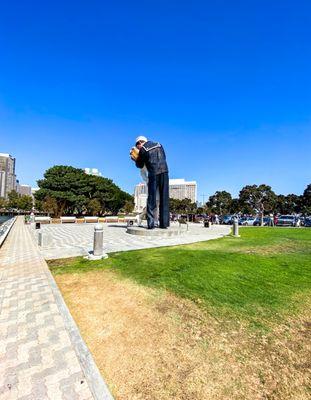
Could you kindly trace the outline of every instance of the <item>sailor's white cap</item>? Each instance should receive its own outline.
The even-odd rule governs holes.
[[[135,143],[142,141],[147,142],[148,141],[146,137],[144,136],[138,136],[136,139]]]

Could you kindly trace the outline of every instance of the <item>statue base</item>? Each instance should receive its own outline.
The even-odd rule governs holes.
[[[148,229],[145,227],[141,227],[129,226],[128,225],[126,233],[139,236],[158,237],[168,237],[181,235],[182,233],[186,232],[185,230],[175,227],[170,227],[166,229],[154,228],[156,229]]]

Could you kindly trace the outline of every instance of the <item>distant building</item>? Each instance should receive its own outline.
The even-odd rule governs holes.
[[[169,184],[169,194],[170,198],[181,200],[188,198],[193,202],[191,203],[196,203],[197,201],[197,185],[196,181],[185,181],[185,179],[170,179]]]
[[[96,168],[85,168],[84,171],[86,174],[91,175],[98,176],[102,176],[102,173]]]
[[[7,198],[8,198],[8,194],[13,190],[16,190],[16,185],[15,162],[15,158],[14,158],[10,155],[6,153],[0,153],[0,197]]]
[[[25,185],[19,184],[19,181],[17,181],[17,185],[16,190],[20,195],[26,195],[31,196],[32,194],[32,190],[31,186],[27,185]]]
[[[180,200],[188,198],[194,203],[197,201],[197,185],[196,181],[185,181],[185,179],[169,179],[169,197]],[[134,196],[135,208],[135,212],[141,212],[147,203],[147,188],[145,183],[140,183],[135,186]]]

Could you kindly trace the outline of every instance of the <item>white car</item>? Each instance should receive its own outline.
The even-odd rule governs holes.
[[[256,217],[243,217],[239,220],[239,224],[245,226],[253,226],[256,219]]]

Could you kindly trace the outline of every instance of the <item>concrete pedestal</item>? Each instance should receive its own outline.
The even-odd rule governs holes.
[[[170,237],[180,235],[187,232],[185,231],[187,230],[176,227],[170,227],[166,229],[161,229],[157,228],[153,229],[148,229],[145,227],[139,227],[129,226],[126,231],[128,234],[140,236],[157,237]]]

